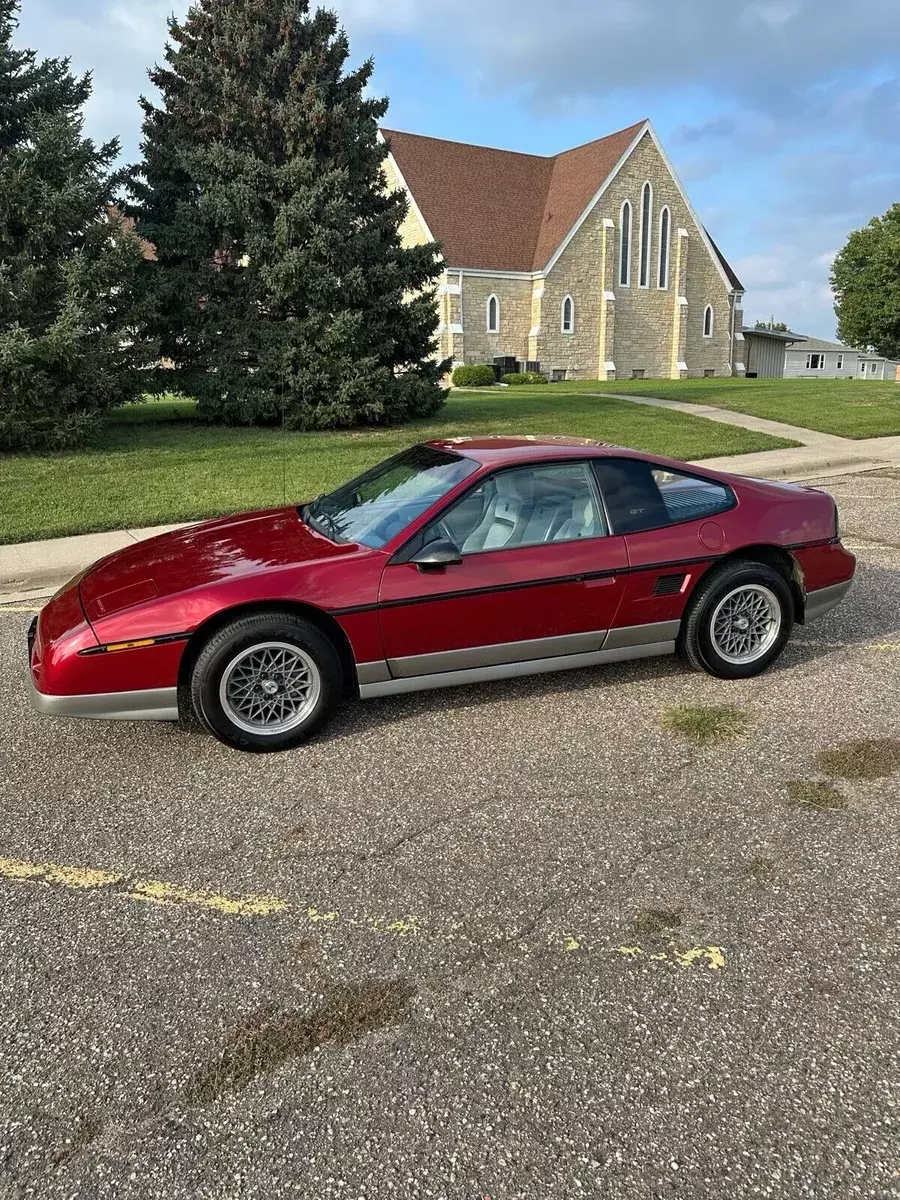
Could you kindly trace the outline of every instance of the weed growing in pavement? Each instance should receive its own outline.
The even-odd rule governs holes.
[[[833,749],[822,752],[819,756],[819,763],[823,771],[831,776],[847,779],[873,780],[887,777],[900,769],[900,739],[882,738],[846,742]]]
[[[663,710],[661,720],[663,727],[703,746],[733,740],[743,735],[750,721],[749,714],[733,706],[676,706]]]
[[[311,1014],[265,1010],[246,1019],[230,1034],[218,1058],[199,1069],[186,1086],[183,1097],[191,1105],[208,1103],[227,1093],[240,1091],[260,1075],[273,1071],[290,1060],[302,1057],[325,1045],[342,1047],[370,1032],[392,1025],[408,1017],[410,1002],[416,990],[408,981],[378,981],[335,988],[322,1006]]]
[[[681,926],[683,909],[679,908],[674,910],[656,909],[649,909],[639,910],[634,921],[634,928],[640,934],[649,936],[661,934]]]
[[[775,876],[776,866],[774,859],[764,856],[756,856],[745,863],[744,874],[747,878],[760,882],[769,881]]]
[[[810,780],[793,780],[787,782],[786,787],[788,794],[792,801],[805,808],[812,809],[824,812],[840,810],[846,808],[847,802],[842,792],[832,783],[824,781]]]

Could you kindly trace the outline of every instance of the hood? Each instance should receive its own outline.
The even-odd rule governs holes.
[[[138,543],[97,562],[81,580],[81,595],[86,615],[91,622],[138,604],[217,583],[355,551],[355,545],[336,545],[303,524],[294,506],[248,513],[204,522]]]

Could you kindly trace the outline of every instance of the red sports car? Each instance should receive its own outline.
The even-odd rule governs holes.
[[[763,671],[781,654],[795,622],[809,622],[837,605],[851,585],[856,559],[840,544],[836,503],[816,489],[729,476],[601,443],[563,437],[455,438],[414,446],[312,503],[214,520],[135,545],[102,560],[62,589],[41,613],[28,635],[34,704],[43,713],[83,717],[174,720],[189,709],[220,740],[247,751],[282,750],[306,740],[348,696],[374,697],[678,652],[688,665],[722,678],[745,678]]]

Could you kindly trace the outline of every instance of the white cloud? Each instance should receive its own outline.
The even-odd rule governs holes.
[[[772,30],[780,30],[791,22],[801,13],[803,6],[798,0],[791,3],[774,3],[752,4],[746,7],[740,15],[741,23],[748,28],[760,23]]]
[[[140,94],[152,91],[147,75],[148,69],[163,57],[168,17],[174,12],[180,16],[187,10],[189,0],[25,0],[16,41],[35,47],[41,55],[71,58],[73,69],[79,73],[93,72],[94,93],[87,107],[88,132],[99,140],[120,136],[126,158],[134,158],[137,153],[141,116],[137,101]]]
[[[834,301],[829,282],[832,254],[814,254],[811,249],[817,235],[813,230],[810,234],[779,242],[767,248],[765,252],[743,256],[733,264],[746,289],[745,323],[752,325],[756,320],[773,318],[783,321],[795,331],[828,338],[833,337],[836,321],[833,309]]]
[[[441,49],[455,66],[467,64],[495,86],[522,86],[536,104],[549,107],[586,95],[596,99],[622,90],[649,93],[704,85],[740,99],[790,125],[809,106],[808,87],[837,73],[896,68],[896,46],[900,30],[900,5],[876,0],[734,0],[695,0],[674,5],[668,0],[512,0],[457,0],[451,5],[444,0],[337,0],[337,10],[353,33],[410,32]]]
[[[420,0],[344,0],[344,2],[335,6],[349,26],[369,31],[400,32],[408,32],[417,25],[416,10],[422,6]]]

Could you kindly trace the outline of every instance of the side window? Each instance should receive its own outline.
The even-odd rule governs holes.
[[[637,459],[600,459],[595,465],[613,534],[624,535],[669,524],[669,517],[650,465]]]
[[[498,333],[500,325],[500,309],[499,300],[496,295],[491,295],[487,302],[487,317],[486,326],[487,332],[494,333]]]
[[[734,496],[730,489],[713,481],[672,472],[659,468],[654,468],[652,473],[671,521],[676,522],[688,521],[710,516],[726,511],[734,506]]]
[[[561,462],[506,470],[488,478],[464,497],[427,530],[425,544],[437,538],[449,536],[465,555],[493,550],[600,537],[607,534],[590,468],[584,463]]]
[[[725,511],[734,505],[734,496],[727,487],[707,480],[670,472],[639,460],[617,459],[597,462],[597,473],[614,534],[631,534],[676,523],[690,521]]]

